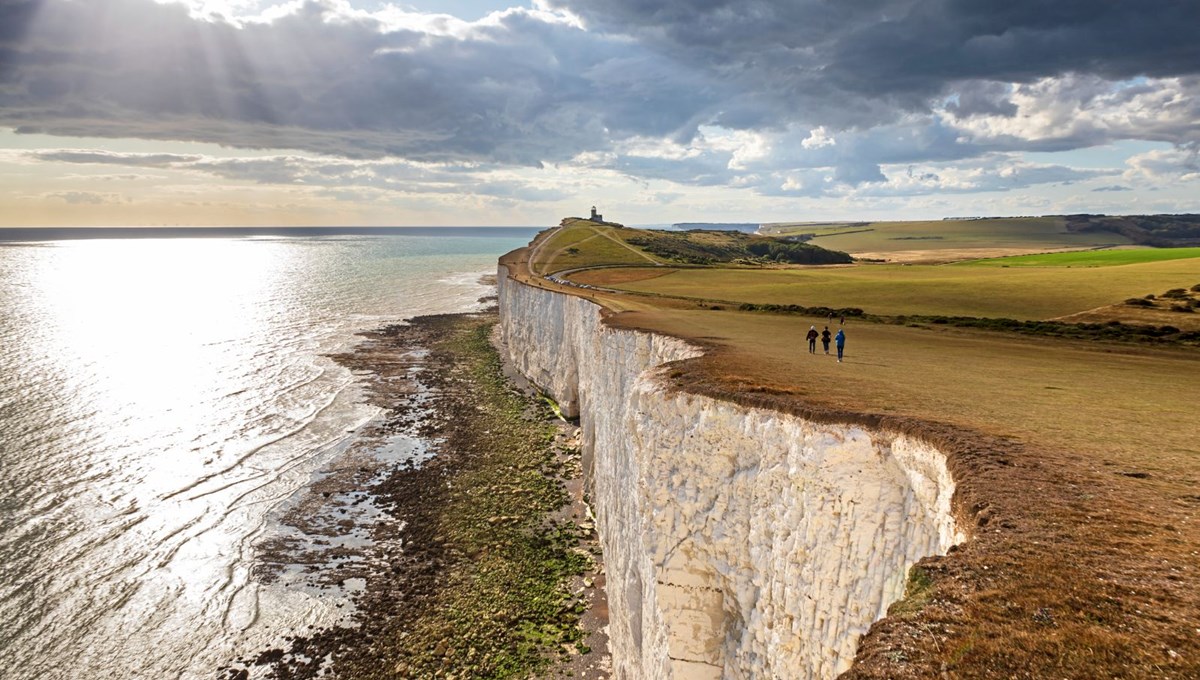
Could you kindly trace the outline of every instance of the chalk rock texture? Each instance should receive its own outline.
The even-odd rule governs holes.
[[[949,510],[954,484],[939,450],[911,437],[849,425],[817,424],[796,416],[668,390],[661,376],[665,364],[698,356],[700,350],[674,338],[608,327],[601,322],[600,308],[585,299],[520,283],[499,268],[501,334],[513,365],[580,421],[587,482],[607,563],[610,636],[615,678],[693,679],[832,678],[850,666],[860,637],[903,593],[908,569],[923,556],[943,553],[963,539]]]

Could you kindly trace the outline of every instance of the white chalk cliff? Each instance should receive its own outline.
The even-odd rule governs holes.
[[[699,356],[699,350],[677,339],[605,326],[598,306],[582,298],[520,283],[501,265],[498,280],[502,337],[513,365],[581,422],[587,476],[607,566],[611,651],[616,679],[833,678],[851,665],[860,636],[903,594],[908,569],[921,557],[943,553],[962,540],[949,505],[955,488],[942,452],[912,437],[850,425],[820,424],[787,414],[669,390],[661,378],[662,365]]]

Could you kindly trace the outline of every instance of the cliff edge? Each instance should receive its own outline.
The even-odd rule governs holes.
[[[850,423],[816,422],[797,415],[673,389],[667,376],[673,365],[701,355],[702,349],[675,338],[605,325],[602,307],[581,297],[520,282],[502,265],[498,276],[501,331],[513,365],[560,404],[566,414],[580,417],[586,476],[606,559],[614,673],[619,678],[832,678],[850,667],[861,635],[904,593],[910,567],[926,555],[942,554],[964,538],[950,509],[955,486],[942,453],[928,442],[896,431]]]
[[[720,299],[728,269],[689,279],[627,243],[622,231],[568,221],[500,260],[500,314],[511,362],[581,423],[588,485],[607,561],[614,671],[617,678],[1118,678],[1200,678],[1200,573],[1194,433],[1183,414],[1200,394],[1194,375],[1200,358],[1189,348],[1151,348],[964,330],[848,322],[855,350],[845,365],[804,351],[800,340],[820,316],[742,312]],[[648,294],[633,290],[655,279],[693,282],[676,294]]]

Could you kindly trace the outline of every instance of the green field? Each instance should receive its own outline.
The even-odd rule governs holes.
[[[1054,318],[1178,287],[1190,288],[1200,282],[1200,257],[1104,267],[1017,268],[915,265],[863,265],[846,267],[758,270],[716,269],[681,269],[653,278],[613,284],[615,288],[655,294],[765,304],[862,308],[868,313],[888,315],[931,315],[1001,317],[1026,320]],[[581,272],[573,280],[605,286],[604,272]]]
[[[1071,248],[1087,248],[1130,244],[1129,238],[1113,233],[1071,233],[1066,230],[1065,220],[1058,217],[1038,217],[971,220],[946,220],[805,225],[769,225],[763,232],[782,235],[816,234],[810,242],[825,248],[857,254],[870,253],[885,257],[887,253],[898,253],[902,251],[1019,250],[1027,252]]]
[[[1200,248],[1139,248],[1134,249],[1066,252],[982,259],[962,263],[957,266],[1043,267],[1106,267],[1200,257]]]

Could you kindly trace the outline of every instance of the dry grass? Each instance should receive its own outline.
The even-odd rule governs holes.
[[[617,265],[656,264],[658,259],[624,242],[623,235],[630,230],[584,220],[573,220],[559,229],[553,230],[537,241],[533,253],[533,269],[540,274],[548,274],[571,269],[601,265]]]
[[[1072,233],[1067,231],[1065,219],[1054,217],[975,220],[902,221],[861,223],[850,225],[772,225],[768,231],[783,234],[813,233],[817,235],[811,242],[822,247],[851,253],[859,257],[879,258],[894,262],[922,262],[945,261],[967,257],[990,257],[1068,249],[1082,249],[1128,244],[1129,239],[1114,233]]]
[[[894,678],[961,677],[1192,678],[1200,668],[1200,494],[1200,452],[1195,405],[1200,399],[1200,354],[1185,350],[1155,350],[1025,338],[967,331],[850,324],[846,363],[796,349],[808,325],[819,320],[719,311],[674,309],[632,312],[610,318],[610,323],[682,336],[707,345],[710,352],[679,373],[679,388],[832,420],[866,423],[916,432],[938,443],[949,455],[958,486],[955,509],[971,540],[954,554],[922,563],[931,583],[914,601],[902,604],[900,620],[886,619],[864,643],[851,677]]]
[[[1200,310],[1189,313],[1183,313],[1171,310],[1170,305],[1159,302],[1154,308],[1132,307],[1124,303],[1106,306],[1074,314],[1064,316],[1057,320],[1075,323],[1103,323],[1116,320],[1128,324],[1156,326],[1170,325],[1186,331],[1200,331]]]
[[[1101,459],[1139,465],[1164,474],[1198,460],[1197,412],[1187,404],[1200,404],[1200,353],[1187,349],[1163,349],[1063,341],[941,327],[921,328],[848,322],[846,363],[802,350],[802,338],[812,323],[821,329],[826,319],[711,310],[656,310],[617,315],[611,323],[697,339],[713,346],[719,360],[706,366],[709,377],[744,389],[797,395],[840,410],[861,410],[948,422],[964,428],[1012,438],[1047,449],[1070,449]],[[1149,440],[1155,442],[1156,459],[1148,461],[1136,460]]]
[[[1188,287],[1200,282],[1200,257],[1108,267],[1017,268],[907,265],[861,265],[846,267],[813,267],[761,270],[735,269],[683,269],[642,279],[627,273],[618,282],[603,270],[577,273],[572,280],[593,285],[609,285],[632,291],[684,297],[767,304],[861,308],[872,314],[901,315],[926,314],[1034,319],[1055,318],[1178,287]]]

